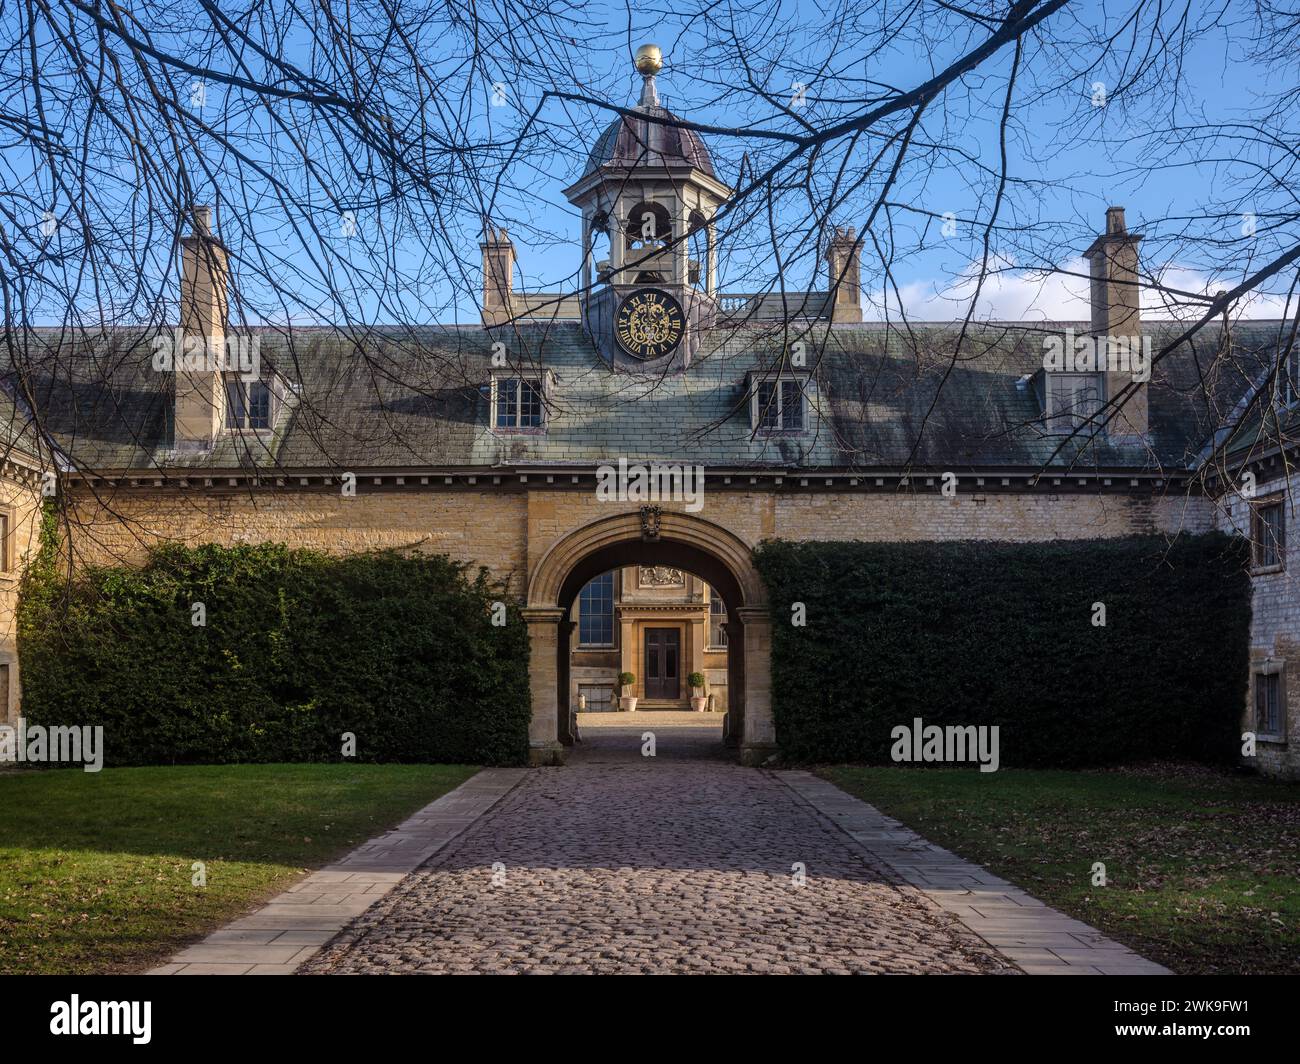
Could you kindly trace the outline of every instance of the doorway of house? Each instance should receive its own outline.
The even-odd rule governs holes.
[[[645,637],[644,661],[645,665],[645,697],[648,702],[676,700],[680,697],[680,628],[648,627],[644,629]]]

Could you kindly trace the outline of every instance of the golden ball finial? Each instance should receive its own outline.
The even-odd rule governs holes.
[[[638,48],[635,54],[634,63],[638,72],[645,76],[651,76],[657,74],[663,67],[662,51],[658,45],[652,44],[645,44]]]

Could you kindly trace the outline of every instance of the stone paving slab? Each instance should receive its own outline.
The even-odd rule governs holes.
[[[489,811],[525,777],[527,769],[484,769],[454,790],[437,799],[382,836],[371,839],[335,863],[309,874],[258,910],[222,928],[148,973],[154,975],[290,975],[348,924],[378,902],[407,876]]]
[[[849,835],[873,860],[888,867],[1028,974],[1172,974],[1167,968],[1145,959],[1085,923],[1062,914],[1002,878],[922,838],[906,826],[823,779],[803,771],[775,771],[770,773]]]

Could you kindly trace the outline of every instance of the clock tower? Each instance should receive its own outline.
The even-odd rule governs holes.
[[[717,254],[714,215],[733,191],[717,177],[710,154],[698,134],[681,126],[678,119],[660,104],[655,79],[663,65],[662,53],[656,45],[644,45],[636,51],[635,66],[643,80],[639,105],[609,124],[590,154],[583,176],[564,193],[582,214],[583,257],[581,302],[583,327],[611,367],[657,371],[688,367],[703,332],[716,317]]]

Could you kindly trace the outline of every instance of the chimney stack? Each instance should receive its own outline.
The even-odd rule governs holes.
[[[489,225],[484,239],[481,243],[483,269],[482,322],[484,326],[494,326],[510,320],[513,316],[512,287],[515,253],[506,229]]]
[[[1091,331],[1096,338],[1105,338],[1108,342],[1097,347],[1099,353],[1123,350],[1125,344],[1142,345],[1141,295],[1138,272],[1140,234],[1128,233],[1123,206],[1107,207],[1105,232],[1097,237],[1084,254],[1090,263],[1091,293]],[[1139,383],[1108,427],[1114,436],[1141,436],[1148,431],[1148,408],[1147,383]],[[1106,364],[1105,393],[1108,401],[1134,382],[1132,371],[1116,366],[1113,361]]]
[[[211,447],[221,424],[223,389],[220,369],[228,314],[228,264],[226,251],[211,233],[211,209],[207,206],[194,206],[191,212],[191,233],[182,239],[182,272],[180,306],[180,325],[183,347],[174,351],[175,401],[174,444],[177,449],[206,449]]]
[[[857,236],[855,227],[844,229],[836,227],[832,238],[828,245],[825,258],[828,266],[828,290],[831,294],[831,322],[860,322],[864,319],[861,304],[861,275],[860,254],[863,241]]]

